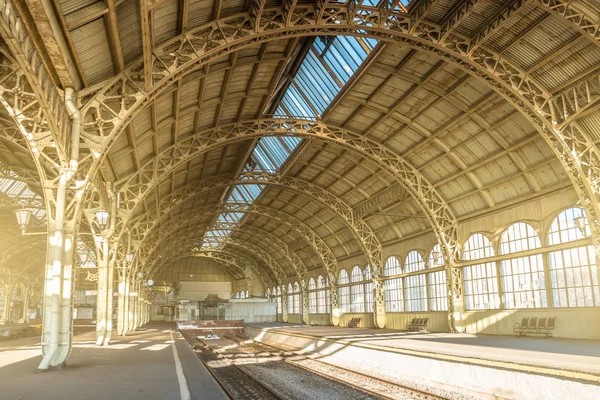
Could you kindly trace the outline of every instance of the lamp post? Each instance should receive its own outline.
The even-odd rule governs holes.
[[[47,234],[47,231],[39,232],[26,232],[28,226],[31,220],[31,214],[32,216],[31,210],[23,208],[24,209],[18,209],[14,211],[17,221],[18,225],[20,226],[22,235],[36,235]]]

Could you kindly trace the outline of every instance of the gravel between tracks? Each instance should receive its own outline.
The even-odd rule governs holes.
[[[315,400],[348,399],[365,400],[378,398],[367,393],[307,371],[287,363],[281,358],[281,354],[271,349],[264,351],[245,344],[241,344],[231,340],[222,338],[217,340],[204,341],[205,345],[213,349],[218,358],[208,363],[209,367],[217,369],[234,365],[249,376],[279,395],[282,399],[291,400],[303,400],[308,399]]]
[[[317,353],[309,354],[296,352],[292,350],[286,350],[258,342],[246,341],[262,351],[278,351],[285,356],[288,362],[295,363],[319,373],[345,381],[351,384],[380,394],[386,397],[396,399],[415,399],[424,400],[437,399],[462,400],[478,400],[475,397],[430,385],[424,382],[419,382],[412,379],[406,379],[398,376],[393,378],[380,374],[376,371],[356,371],[362,373],[356,373],[349,370],[351,366],[342,365],[336,366],[317,359],[321,356]],[[422,392],[429,393],[429,395],[412,391],[411,389]]]

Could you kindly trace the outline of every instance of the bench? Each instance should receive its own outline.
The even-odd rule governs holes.
[[[361,321],[361,318],[359,317],[353,317],[347,324],[348,327],[353,328],[357,328]]]
[[[549,317],[551,318],[543,317],[540,318],[536,317],[523,317],[521,323],[515,323],[513,328],[514,332],[519,334],[519,336],[526,334],[543,334],[547,337],[552,336],[555,329],[556,321],[556,317]]]
[[[413,318],[411,322],[406,325],[407,329],[411,331],[418,331],[425,330],[428,322],[428,318]]]

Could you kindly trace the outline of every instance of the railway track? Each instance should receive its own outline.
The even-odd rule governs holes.
[[[187,334],[182,330],[182,334],[194,350],[199,359],[205,366],[209,372],[229,397],[235,400],[250,400],[259,399],[272,400],[283,399],[278,394],[234,363],[227,363],[220,361],[218,355],[207,345],[203,342],[197,340],[195,336]]]
[[[317,400],[344,399],[383,399],[387,397],[377,396],[359,387],[352,387],[342,382],[333,380],[322,374],[317,374],[304,368],[287,363],[278,355],[273,353],[272,348],[267,351],[263,351],[235,340],[231,337],[225,337],[218,340],[199,341],[192,335],[187,335],[182,331],[187,341],[194,349],[197,355],[224,390],[233,399],[274,399],[299,400],[308,398]]]
[[[438,394],[434,394],[421,390],[401,385],[400,384],[354,371],[300,354],[293,351],[289,351],[270,345],[257,342],[236,336],[225,336],[241,345],[253,347],[258,351],[266,352],[275,350],[285,362],[325,378],[370,394],[375,398],[388,399],[450,400],[454,397],[448,397]]]

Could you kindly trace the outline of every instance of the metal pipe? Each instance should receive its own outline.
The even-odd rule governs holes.
[[[80,145],[81,121],[81,113],[76,104],[75,90],[69,87],[65,89],[65,105],[72,119],[71,140],[71,145],[70,160],[69,164],[71,175],[69,178],[75,174],[78,168],[79,150]]]
[[[64,243],[64,218],[66,202],[66,192],[70,178],[76,173],[78,167],[79,149],[79,144],[81,128],[81,114],[75,103],[75,91],[72,87],[65,88],[65,105],[72,119],[71,132],[71,149],[69,167],[61,169],[61,174],[59,178],[57,190],[55,223],[54,240],[52,255],[51,306],[50,341],[49,349],[46,351],[38,369],[46,370],[50,365],[52,359],[58,349],[59,344],[60,324],[60,297],[62,282],[62,258]],[[48,287],[45,292],[48,293]]]
[[[116,249],[113,248],[113,256],[110,258],[109,247],[109,240],[115,232],[116,218],[116,197],[113,188],[112,182],[107,182],[106,187],[110,203],[110,220],[109,227],[103,235],[103,247],[102,268],[99,268],[98,289],[97,320],[97,338],[96,345],[107,345],[111,338],[112,322],[112,289],[113,281],[112,277],[114,268],[114,260]]]
[[[60,320],[60,297],[62,276],[62,258],[64,241],[64,237],[63,233],[67,183],[69,178],[69,170],[65,169],[62,172],[58,183],[57,194],[54,239],[52,255],[52,275],[50,291],[51,295],[51,314],[49,347],[38,367],[38,369],[44,370],[48,369],[53,358],[59,346]],[[46,293],[50,292],[46,286]],[[49,285],[47,280],[46,285]]]

